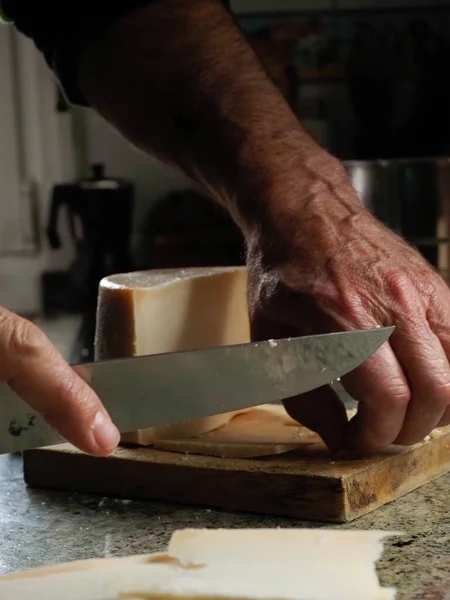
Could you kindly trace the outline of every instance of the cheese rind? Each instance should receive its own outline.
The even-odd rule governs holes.
[[[135,272],[109,276],[100,281],[98,301],[95,346],[95,360],[181,351],[244,343],[251,341],[246,294],[247,282],[247,271],[245,267],[209,267],[203,268],[173,269]],[[226,413],[202,419],[174,425],[165,428],[152,428],[124,434],[121,442],[142,445],[149,445],[162,438],[189,438],[214,430],[226,424],[235,413]],[[164,402],[163,398],[156,400]]]
[[[73,566],[69,564],[0,578],[0,598],[47,600],[103,600],[146,599],[171,600],[194,599],[209,600],[221,598],[225,600],[354,600],[394,600],[395,589],[380,587],[374,565],[382,554],[383,540],[391,533],[378,531],[361,531],[290,529],[245,529],[219,530],[183,530],[174,533],[169,544],[168,553],[124,558],[87,561]]]
[[[95,356],[97,360],[189,350],[250,342],[250,331],[246,296],[247,282],[247,271],[245,267],[215,267],[211,268],[172,269],[157,271],[143,271],[110,276],[101,280],[99,287],[95,344]]]

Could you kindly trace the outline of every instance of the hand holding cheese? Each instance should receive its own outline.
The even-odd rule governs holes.
[[[78,83],[90,103],[138,147],[177,167],[207,188],[213,198],[226,207],[243,230],[247,241],[253,337],[264,338],[396,325],[394,336],[372,358],[342,381],[350,393],[360,402],[357,417],[338,432],[337,443],[372,451],[384,449],[392,443],[411,445],[423,439],[434,427],[450,423],[450,289],[418,253],[374,218],[362,205],[342,165],[308,136],[276,87],[267,76],[249,45],[220,0],[170,0],[149,3],[100,31],[81,53]],[[339,415],[339,404],[332,394],[324,407],[322,393],[314,393],[290,408],[303,410],[299,417],[321,431]]]
[[[44,416],[47,421],[66,439],[85,451],[95,455],[105,455],[112,451],[119,441],[119,434],[106,413],[95,393],[66,362],[44,333],[29,321],[13,314],[6,309],[0,308],[0,383],[7,383],[35,410]]]

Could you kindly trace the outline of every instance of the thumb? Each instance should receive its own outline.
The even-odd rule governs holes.
[[[332,387],[327,385],[322,387],[284,401],[284,405],[289,415],[295,420],[318,434],[332,452],[337,452],[342,449],[345,434],[348,424],[347,412],[341,400]]]
[[[348,424],[347,412],[337,393],[329,386],[322,387],[284,401],[285,409],[292,418],[318,434],[333,453],[342,449],[344,438]],[[259,311],[252,317],[251,326],[252,339],[258,341],[281,337],[289,337],[298,335],[298,331],[291,326],[264,317]]]

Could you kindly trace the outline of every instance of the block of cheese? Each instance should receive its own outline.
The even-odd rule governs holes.
[[[191,454],[197,454],[227,458],[252,458],[282,454],[288,452],[308,446],[323,446],[318,435],[298,423],[289,416],[282,405],[262,405],[233,416],[229,423],[218,429],[189,439],[183,439],[166,436],[154,441],[154,448],[161,450]]]
[[[188,599],[261,600],[394,600],[395,589],[380,587],[375,566],[382,553],[384,538],[394,534],[378,531],[364,531],[289,529],[279,529],[183,530],[174,533],[170,541],[167,553],[114,559],[100,559],[46,568],[0,577],[0,598],[19,600],[105,600],[184,600]]]
[[[145,271],[114,275],[103,279],[99,286],[95,343],[95,356],[97,360],[189,350],[250,342],[250,333],[246,293],[247,283],[247,272],[245,267],[210,267]],[[123,442],[148,445],[161,438],[189,438],[216,429],[229,422],[233,412],[175,425],[167,428],[155,428],[131,432],[122,437]],[[157,400],[164,402],[163,398]]]

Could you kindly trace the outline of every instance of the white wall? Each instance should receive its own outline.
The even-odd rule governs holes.
[[[147,208],[162,196],[172,190],[189,187],[191,183],[188,179],[154,159],[145,155],[132,146],[105,121],[93,111],[86,110],[88,158],[90,163],[105,162],[107,172],[110,176],[127,178],[132,180],[136,186],[136,203],[135,222],[139,222],[144,215]]]
[[[18,34],[12,27],[4,25],[0,27],[0,107],[2,118],[0,153],[0,281],[0,305],[22,314],[34,314],[41,310],[40,277],[43,270],[65,268],[69,263],[73,254],[71,246],[67,246],[61,251],[53,252],[49,247],[44,236],[48,212],[51,189],[55,182],[67,180],[74,176],[71,147],[70,116],[56,114],[56,86],[55,81],[43,59],[29,40]],[[38,210],[39,228],[42,244],[40,248],[35,248],[34,237],[36,232],[32,225],[29,189],[34,190]]]

